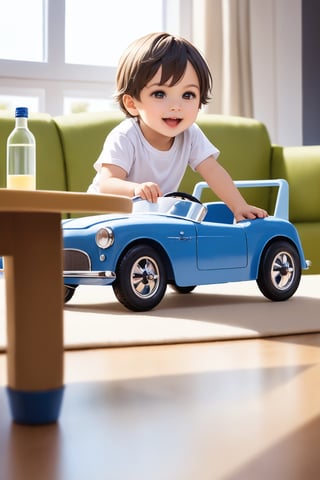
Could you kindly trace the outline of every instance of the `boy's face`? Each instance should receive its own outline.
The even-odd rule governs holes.
[[[195,121],[198,114],[200,102],[200,88],[197,75],[192,65],[188,61],[185,73],[181,80],[175,85],[169,87],[170,81],[163,85],[159,84],[161,77],[161,67],[148,84],[142,90],[140,94],[140,100],[135,99],[127,95],[124,97],[124,102],[130,114],[139,117],[139,121],[140,127],[144,135],[150,143],[157,147],[156,143],[158,138],[159,142],[165,138],[171,139],[192,125]]]

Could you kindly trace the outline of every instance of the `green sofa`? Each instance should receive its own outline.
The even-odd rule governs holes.
[[[290,200],[289,211],[290,219],[296,226],[299,232],[307,259],[311,260],[313,266],[305,273],[320,274],[320,146],[286,147],[271,144],[266,126],[254,119],[232,116],[199,114],[198,123],[208,137],[221,151],[220,162],[230,173],[234,180],[285,178],[290,184]],[[106,135],[123,117],[121,113],[83,113],[53,117],[47,114],[33,114],[29,120],[29,125],[36,138],[37,148],[37,188],[45,190],[85,191],[94,176],[93,163],[101,151]],[[6,187],[6,140],[14,125],[13,115],[3,112],[0,116],[0,187]],[[241,191],[249,202],[271,210],[275,192],[265,188],[259,189],[251,188]],[[194,184],[201,178],[194,172],[187,170],[180,187],[181,191],[192,192]],[[208,191],[204,200],[213,198],[212,194]]]

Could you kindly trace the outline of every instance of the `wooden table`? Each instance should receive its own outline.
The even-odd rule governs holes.
[[[61,214],[73,212],[91,213],[130,212],[132,207],[132,201],[126,197],[111,195],[93,195],[85,193],[46,191],[27,191],[0,189],[0,255],[4,255],[6,290],[8,347],[7,352],[8,374],[8,385],[7,390],[12,417],[15,422],[27,424],[45,424],[58,420],[63,397],[63,299]]]

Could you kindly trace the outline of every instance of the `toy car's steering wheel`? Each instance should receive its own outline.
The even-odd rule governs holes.
[[[182,199],[186,199],[196,203],[202,204],[202,203],[199,199],[192,195],[188,193],[182,192],[170,192],[165,194],[164,193],[163,197],[178,197]]]

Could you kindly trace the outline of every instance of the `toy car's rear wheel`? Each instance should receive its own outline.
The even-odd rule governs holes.
[[[75,290],[77,287],[77,285],[65,285],[64,288],[64,302],[66,303],[73,297]]]
[[[147,245],[136,245],[129,249],[119,262],[116,272],[116,280],[112,285],[115,294],[119,301],[127,308],[134,311],[146,311],[155,307],[162,299],[165,293],[167,284],[167,278],[165,268],[160,254],[154,248]]]
[[[273,242],[269,245],[263,254],[261,259],[257,281],[258,286],[263,294],[269,299],[273,301],[281,301],[286,300],[294,294],[299,285],[301,277],[301,264],[299,255],[296,249],[290,242],[283,240]]]

